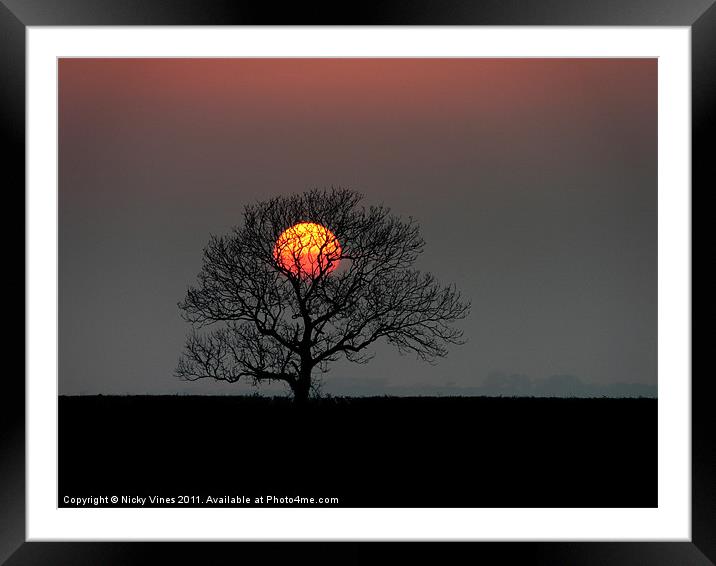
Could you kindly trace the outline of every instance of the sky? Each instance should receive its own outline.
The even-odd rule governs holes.
[[[379,344],[369,365],[338,362],[324,378],[323,392],[337,394],[657,394],[657,60],[646,59],[60,59],[59,68],[59,394],[226,394],[254,392],[251,387],[205,380],[187,383],[173,376],[189,327],[176,307],[201,268],[201,253],[211,234],[225,234],[241,221],[243,206],[266,198],[334,185],[361,191],[367,204],[386,204],[398,215],[417,219],[427,246],[416,266],[455,284],[472,303],[471,315],[460,324],[468,341],[432,366]]]

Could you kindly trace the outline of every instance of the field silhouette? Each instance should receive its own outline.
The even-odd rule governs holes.
[[[63,498],[113,495],[174,497],[191,496],[187,506],[200,506],[207,496],[337,497],[340,507],[657,507],[657,399],[478,397],[383,397],[319,399],[298,407],[288,398],[225,396],[60,396],[59,403],[59,506],[69,506]]]

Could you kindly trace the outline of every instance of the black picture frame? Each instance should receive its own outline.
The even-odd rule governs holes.
[[[709,142],[716,134],[716,5],[713,0],[599,0],[526,0],[522,2],[449,0],[350,4],[290,4],[279,9],[268,3],[243,3],[225,0],[0,0],[0,89],[6,210],[14,220],[24,211],[25,157],[25,35],[26,26],[179,25],[550,25],[629,26],[690,26],[692,47],[692,185],[705,192],[716,174],[716,164]],[[270,561],[307,554],[313,560],[347,563],[363,562],[396,546],[383,543],[289,543],[266,545],[240,543],[25,542],[25,400],[24,371],[7,368],[4,376],[0,422],[0,561],[9,565],[32,564],[129,564],[184,563],[201,564],[232,563],[251,555]],[[600,564],[716,564],[716,455],[711,400],[711,375],[694,373],[692,377],[692,537],[690,542],[573,542],[485,543],[400,545],[401,554],[419,553],[421,559],[444,559],[445,553],[457,549],[469,553],[471,562],[499,556],[499,563]],[[20,286],[18,273],[25,254],[6,269],[6,278]],[[24,359],[15,349],[13,358]]]

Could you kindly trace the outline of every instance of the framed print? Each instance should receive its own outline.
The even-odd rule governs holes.
[[[302,551],[322,559],[360,561],[389,541],[465,541],[476,558],[498,555],[541,563],[711,563],[714,559],[713,454],[708,424],[708,382],[691,372],[691,186],[711,174],[705,139],[712,130],[714,9],[705,2],[650,10],[568,5],[553,13],[541,6],[527,17],[490,3],[473,9],[380,9],[351,22],[243,14],[222,3],[148,3],[130,14],[115,3],[6,3],[2,6],[5,127],[14,185],[24,185],[26,221],[26,351],[24,381],[13,382],[3,444],[3,557],[10,563],[140,563],[167,560],[219,562],[225,553],[277,558]],[[443,544],[419,552],[445,553]]]

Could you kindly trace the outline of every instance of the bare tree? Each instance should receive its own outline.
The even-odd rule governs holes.
[[[425,245],[414,219],[402,220],[383,206],[362,206],[363,195],[347,189],[329,189],[276,198],[245,207],[243,224],[227,236],[212,236],[203,253],[203,265],[196,285],[190,287],[184,300],[178,304],[186,321],[194,325],[176,371],[177,376],[192,380],[208,377],[233,383],[245,377],[255,384],[280,381],[289,385],[297,402],[305,402],[314,386],[314,371],[327,372],[330,363],[344,355],[351,362],[365,363],[371,358],[366,349],[381,338],[396,346],[401,353],[412,352],[428,362],[447,354],[447,345],[462,343],[462,333],[452,323],[467,316],[470,307],[454,286],[442,286],[433,275],[412,268]],[[309,241],[290,237],[292,228],[304,222],[320,227]]]

